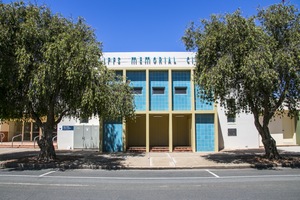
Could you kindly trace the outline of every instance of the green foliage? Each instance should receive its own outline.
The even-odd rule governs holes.
[[[197,49],[195,82],[205,89],[201,96],[212,101],[218,101],[230,111],[240,112],[240,111],[253,113],[256,117],[262,115],[266,124],[276,112],[288,107],[291,115],[299,107],[300,97],[300,16],[298,11],[293,5],[277,4],[267,8],[258,10],[258,15],[247,18],[243,17],[239,10],[231,14],[227,14],[223,16],[217,16],[213,15],[210,20],[202,20],[202,22],[198,27],[193,23],[186,31],[183,40],[188,50]],[[227,104],[229,99],[235,99],[235,104]]]
[[[16,3],[6,4],[0,3],[0,90],[1,94],[0,103],[0,119],[4,119],[30,117],[41,123],[41,118],[45,116],[51,125],[55,125],[65,116],[72,116],[77,117],[84,116],[99,115],[106,118],[116,118],[124,116],[132,116],[134,111],[133,106],[133,99],[130,87],[125,83],[121,81],[117,81],[113,72],[108,71],[104,65],[99,61],[102,54],[101,47],[101,43],[97,42],[93,29],[87,25],[81,17],[76,21],[65,18],[58,14],[53,14],[46,6],[38,6],[21,2],[14,2]]]

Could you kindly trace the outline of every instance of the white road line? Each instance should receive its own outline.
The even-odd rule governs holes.
[[[176,166],[176,162],[174,158],[169,155],[171,154],[167,153],[166,153],[171,160],[172,162],[169,163],[174,167]]]
[[[49,171],[49,172],[39,175],[39,177],[44,177],[45,176],[53,173],[57,171]]]
[[[209,170],[206,170],[206,171],[217,178],[220,178],[218,175],[214,173]]]
[[[149,162],[150,167],[154,166],[153,165],[152,157],[150,157]]]

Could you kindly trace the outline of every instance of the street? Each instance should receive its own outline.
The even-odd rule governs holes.
[[[56,169],[23,171],[0,170],[0,199],[5,200],[12,199],[17,200],[21,199],[38,200],[56,200],[63,199],[67,200],[92,199],[159,199],[163,200],[174,199],[204,199],[256,199],[276,199],[280,200],[285,199],[293,199],[298,200],[300,195],[300,169],[294,169],[278,168],[271,170],[243,169],[227,169],[171,170],[114,170],[110,171],[104,170],[71,170],[61,171]]]

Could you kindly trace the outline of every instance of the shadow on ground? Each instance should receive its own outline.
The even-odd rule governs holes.
[[[127,156],[135,157],[144,156],[144,153],[116,153],[104,154],[97,151],[88,151],[85,150],[81,151],[56,151],[57,156],[57,160],[52,160],[48,162],[38,160],[38,153],[40,152],[34,151],[20,152],[4,154],[0,155],[0,168],[9,168],[13,170],[35,170],[51,168],[58,168],[62,170],[67,169],[82,169],[80,168],[88,169],[101,169],[114,170],[126,168],[123,162]]]
[[[208,160],[218,163],[231,164],[240,164],[244,163],[249,164],[254,168],[261,169],[269,169],[275,167],[281,166],[283,167],[300,168],[300,153],[296,152],[291,152],[279,151],[279,152],[282,157],[281,159],[277,160],[270,160],[264,157],[264,150],[262,149],[249,149],[245,150],[238,150],[222,151],[217,153],[201,156]]]

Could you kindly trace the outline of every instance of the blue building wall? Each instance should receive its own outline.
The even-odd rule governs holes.
[[[213,110],[213,102],[208,102],[208,101],[203,99],[199,97],[199,93],[200,89],[198,85],[195,85],[195,110]]]
[[[142,89],[142,94],[135,94],[134,99],[134,101],[136,108],[137,111],[145,111],[146,109],[146,72],[144,71],[127,71],[126,76],[127,76],[127,80],[130,80],[130,86],[135,87],[141,87]]]
[[[121,121],[117,122],[115,121],[113,122],[104,122],[103,129],[103,151],[106,152],[122,152],[123,150],[123,141],[122,132],[123,130],[122,123]]]
[[[173,71],[172,74],[172,88],[173,110],[191,110],[191,81],[190,71]],[[186,88],[186,94],[176,94],[175,92],[175,87]]]
[[[214,131],[215,133],[214,126],[214,115],[212,114],[196,114],[196,150],[197,152],[201,152],[214,151],[215,149],[215,136]]]
[[[150,93],[150,110],[155,111],[164,111],[168,110],[168,90],[169,92],[168,85],[168,72],[166,71],[150,71],[149,73],[150,89],[149,87]],[[164,88],[164,93],[162,94],[153,94],[153,88],[156,87],[160,87]]]

